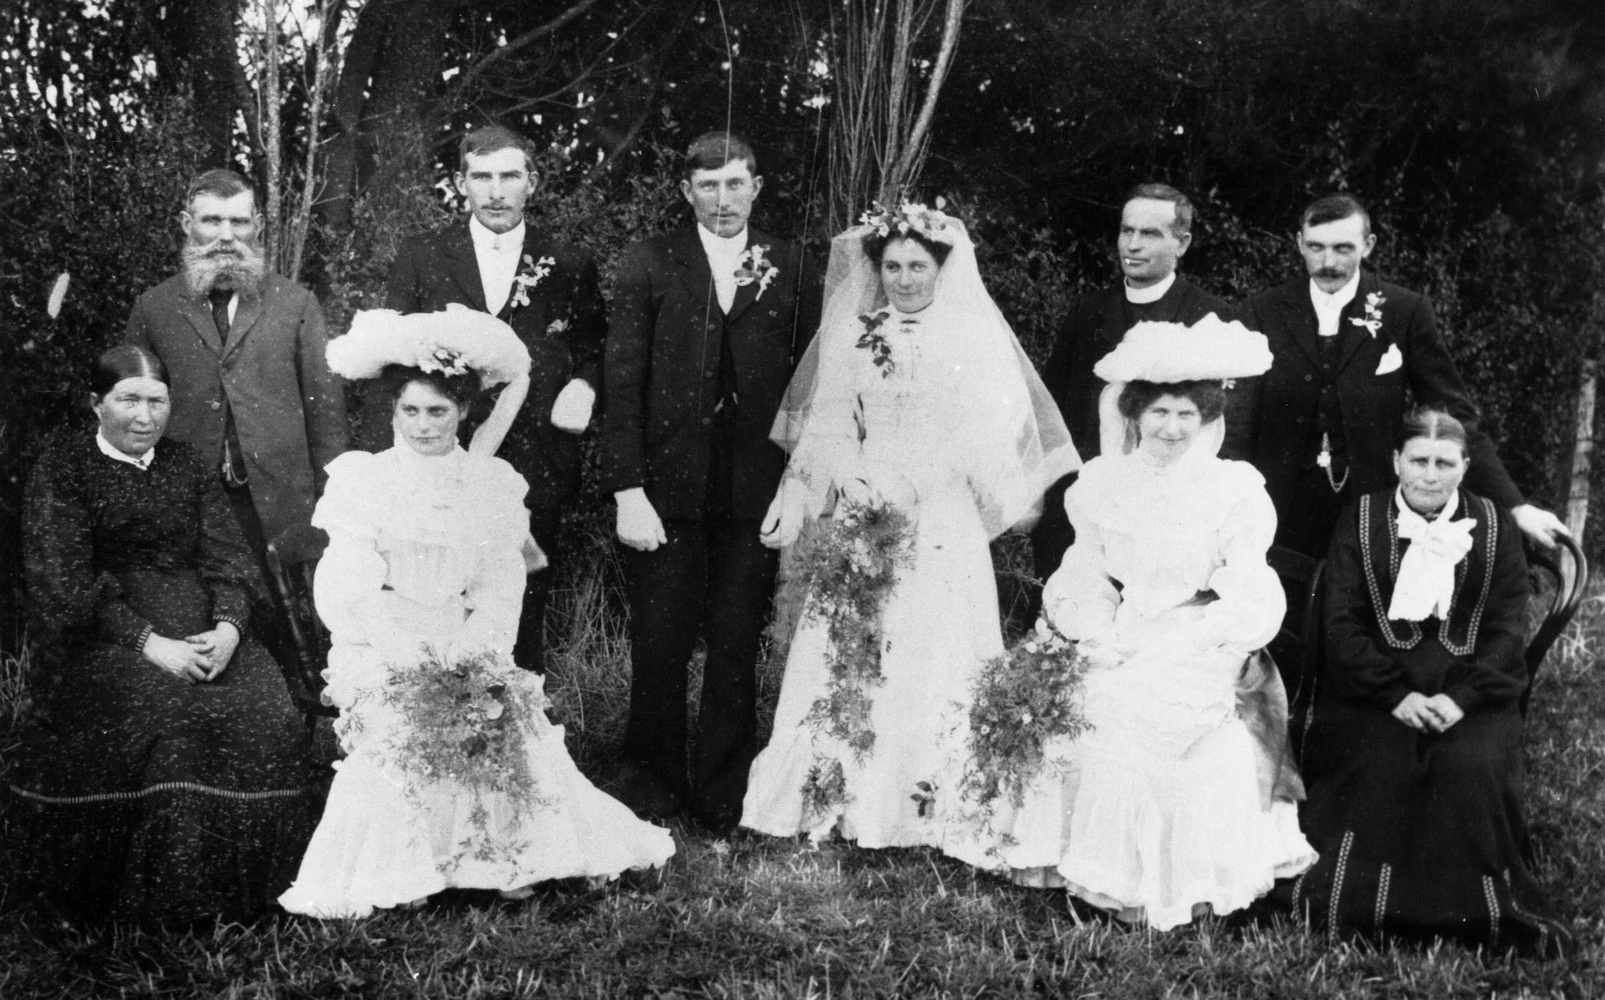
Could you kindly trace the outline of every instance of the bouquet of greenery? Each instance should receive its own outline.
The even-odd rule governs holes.
[[[871,753],[876,737],[870,722],[873,689],[884,680],[879,667],[882,648],[881,615],[895,582],[897,568],[906,562],[912,550],[913,529],[908,515],[886,502],[862,503],[840,499],[831,518],[821,521],[797,557],[796,569],[808,594],[803,616],[824,622],[828,636],[826,693],[813,703],[807,723],[846,745],[858,760]],[[840,761],[821,757],[813,768],[803,791],[811,810],[821,815],[846,798]]]
[[[1024,790],[1043,765],[1046,745],[1055,738],[1074,738],[1089,728],[1081,711],[1079,694],[1086,664],[1073,645],[1044,620],[1039,620],[1035,631],[1000,656],[987,661],[975,683],[970,711],[969,760],[961,790],[964,798],[976,802],[983,812],[990,813],[997,799],[1006,794],[1016,809],[1023,804]]]
[[[383,699],[399,716],[398,734],[388,748],[390,760],[405,771],[431,781],[449,779],[477,793],[499,793],[510,797],[523,809],[539,800],[524,741],[529,721],[545,707],[537,690],[508,682],[515,670],[504,653],[485,651],[448,657],[435,647],[424,646],[419,661],[392,665]]]

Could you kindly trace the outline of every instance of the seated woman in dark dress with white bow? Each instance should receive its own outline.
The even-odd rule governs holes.
[[[1294,909],[1321,925],[1352,931],[1452,938],[1493,948],[1552,953],[1570,943],[1570,932],[1555,919],[1528,865],[1522,803],[1524,782],[1519,701],[1529,681],[1525,664],[1525,608],[1530,590],[1520,534],[1508,512],[1459,487],[1467,466],[1465,428],[1441,411],[1418,410],[1407,417],[1394,458],[1400,487],[1365,496],[1340,519],[1328,556],[1324,664],[1304,759],[1308,796],[1302,823],[1321,860],[1294,886]]]
[[[259,914],[289,885],[316,820],[306,796],[306,732],[275,661],[247,635],[249,595],[259,581],[254,561],[212,469],[189,446],[162,439],[170,407],[167,373],[158,358],[138,347],[120,346],[100,355],[92,376],[91,404],[100,419],[98,432],[63,434],[42,456],[30,476],[23,515],[30,632],[38,657],[29,679],[35,716],[22,729],[6,811],[23,885],[73,917],[187,921],[212,916],[243,920]]]

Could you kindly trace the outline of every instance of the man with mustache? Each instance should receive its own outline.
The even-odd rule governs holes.
[[[525,207],[540,181],[534,170],[535,147],[523,135],[494,124],[473,130],[461,139],[456,187],[468,203],[469,217],[403,241],[387,278],[385,306],[405,313],[434,312],[459,303],[506,321],[531,352],[529,390],[497,452],[527,481],[531,535],[555,563],[561,511],[579,492],[581,463],[580,437],[590,425],[601,381],[602,345],[607,328],[593,255],[545,228],[526,224]],[[528,575],[513,660],[527,670],[544,673],[544,616],[554,571],[550,568]],[[375,452],[391,446],[391,402],[386,392],[374,392],[365,400],[359,446]],[[481,400],[462,429],[471,432],[490,412],[489,400]]]
[[[325,479],[324,466],[348,446],[342,386],[326,367],[324,318],[317,300],[306,288],[268,270],[259,240],[261,221],[251,184],[232,170],[214,169],[193,178],[179,222],[185,237],[181,272],[139,296],[129,316],[124,341],[148,349],[163,361],[171,377],[171,414],[166,436],[191,444],[217,472],[250,544],[264,558],[268,542],[288,532],[306,530]]]
[[[1415,405],[1442,408],[1466,426],[1470,462],[1465,487],[1512,511],[1522,532],[1539,545],[1553,547],[1555,534],[1567,530],[1554,515],[1525,502],[1500,461],[1494,443],[1477,426],[1478,412],[1439,334],[1432,305],[1425,296],[1379,279],[1361,267],[1377,243],[1364,207],[1348,194],[1333,194],[1315,201],[1303,213],[1297,243],[1308,274],[1250,298],[1239,317],[1245,325],[1266,335],[1275,360],[1269,373],[1244,382],[1239,391],[1250,430],[1247,456],[1262,473],[1278,514],[1277,543],[1323,559],[1339,514],[1353,499],[1394,483],[1393,447],[1410,396]]]
[[[1104,383],[1092,372],[1096,363],[1120,344],[1129,328],[1142,321],[1176,322],[1191,325],[1212,312],[1226,317],[1227,304],[1179,275],[1177,265],[1190,246],[1194,207],[1184,193],[1166,184],[1149,183],[1133,188],[1123,205],[1116,247],[1123,278],[1119,284],[1073,300],[1042,377],[1059,408],[1083,461],[1100,454],[1098,402]],[[1048,490],[1042,518],[1032,534],[1035,570],[1044,581],[1057,569],[1074,536],[1062,500],[1066,489],[1076,476],[1072,473]]]

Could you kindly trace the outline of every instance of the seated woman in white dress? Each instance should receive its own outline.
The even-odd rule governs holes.
[[[752,765],[740,824],[774,836],[838,834],[868,848],[940,844],[957,827],[950,822],[963,766],[964,725],[973,677],[983,662],[1003,649],[989,540],[1036,515],[1045,486],[1080,464],[1059,414],[979,278],[972,245],[961,222],[920,206],[906,205],[836,237],[829,265],[824,323],[792,383],[772,437],[792,455],[765,529],[772,544],[790,544],[806,522],[843,513],[838,500],[886,505],[906,514],[913,539],[885,597],[877,625],[879,683],[867,685],[870,750],[857,754],[840,736],[842,728],[813,710],[829,694],[834,647],[810,592],[789,650],[771,741]]]
[[[528,373],[528,352],[508,326],[483,313],[454,310],[406,317],[387,311],[359,314],[350,333],[329,344],[330,369],[350,379],[383,375],[394,400],[395,445],[381,453],[349,452],[330,463],[328,485],[312,519],[331,539],[315,576],[315,607],[333,635],[324,698],[341,710],[336,728],[347,756],[339,762],[326,807],[294,884],[279,900],[286,910],[322,917],[360,917],[375,909],[410,904],[449,887],[495,889],[515,898],[536,882],[563,877],[615,875],[627,869],[659,865],[674,852],[669,832],[644,822],[581,776],[565,749],[562,730],[545,719],[541,677],[515,668],[510,658],[525,584],[526,484],[506,462],[480,451],[492,451],[521,399],[519,379]],[[533,709],[515,715],[535,801],[409,769],[397,760],[409,735],[392,670],[420,663],[428,646],[447,660],[488,653],[512,703]],[[458,446],[457,424],[482,385],[514,382],[469,451]]]
[[[991,855],[960,855],[973,863],[1008,870],[1022,884],[1064,888],[1123,919],[1165,929],[1187,923],[1207,906],[1220,915],[1242,908],[1315,859],[1296,822],[1297,779],[1286,762],[1285,691],[1262,657],[1250,657],[1275,635],[1286,604],[1277,576],[1265,562],[1277,519],[1258,472],[1247,464],[1216,457],[1223,432],[1223,379],[1260,374],[1271,364],[1264,337],[1210,316],[1192,328],[1166,323],[1140,323],[1094,370],[1108,383],[1101,401],[1102,456],[1089,461],[1064,498],[1076,539],[1044,591],[1044,615],[1087,659],[1082,706],[1090,731],[1052,745],[1019,810],[997,816]],[[1268,716],[1245,720],[1239,697],[1250,684],[1273,707]]]

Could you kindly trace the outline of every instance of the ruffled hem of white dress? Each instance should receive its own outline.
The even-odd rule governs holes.
[[[1242,909],[1270,890],[1277,879],[1295,876],[1315,862],[1316,854],[1299,830],[1296,804],[1278,799],[1265,805],[1253,768],[1250,736],[1235,719],[1212,737],[1213,748],[1194,759],[1146,765],[1099,753],[1062,770],[1040,775],[1027,794],[1025,807],[1012,818],[1010,846],[994,852],[989,866],[1009,869],[1017,883],[1039,887],[1061,887],[1123,918],[1166,930],[1189,923],[1197,904],[1209,904],[1217,916]]]
[[[542,723],[531,757],[541,801],[520,813],[503,796],[477,795],[440,781],[418,796],[406,793],[407,777],[363,752],[340,762],[327,806],[292,887],[278,899],[284,910],[324,918],[350,918],[421,899],[447,888],[514,890],[547,880],[575,877],[615,877],[623,871],[661,866],[676,850],[669,831],[637,819],[624,805],[595,787],[577,770],[563,747],[563,729]],[[482,828],[471,815],[481,805],[489,812]]]

